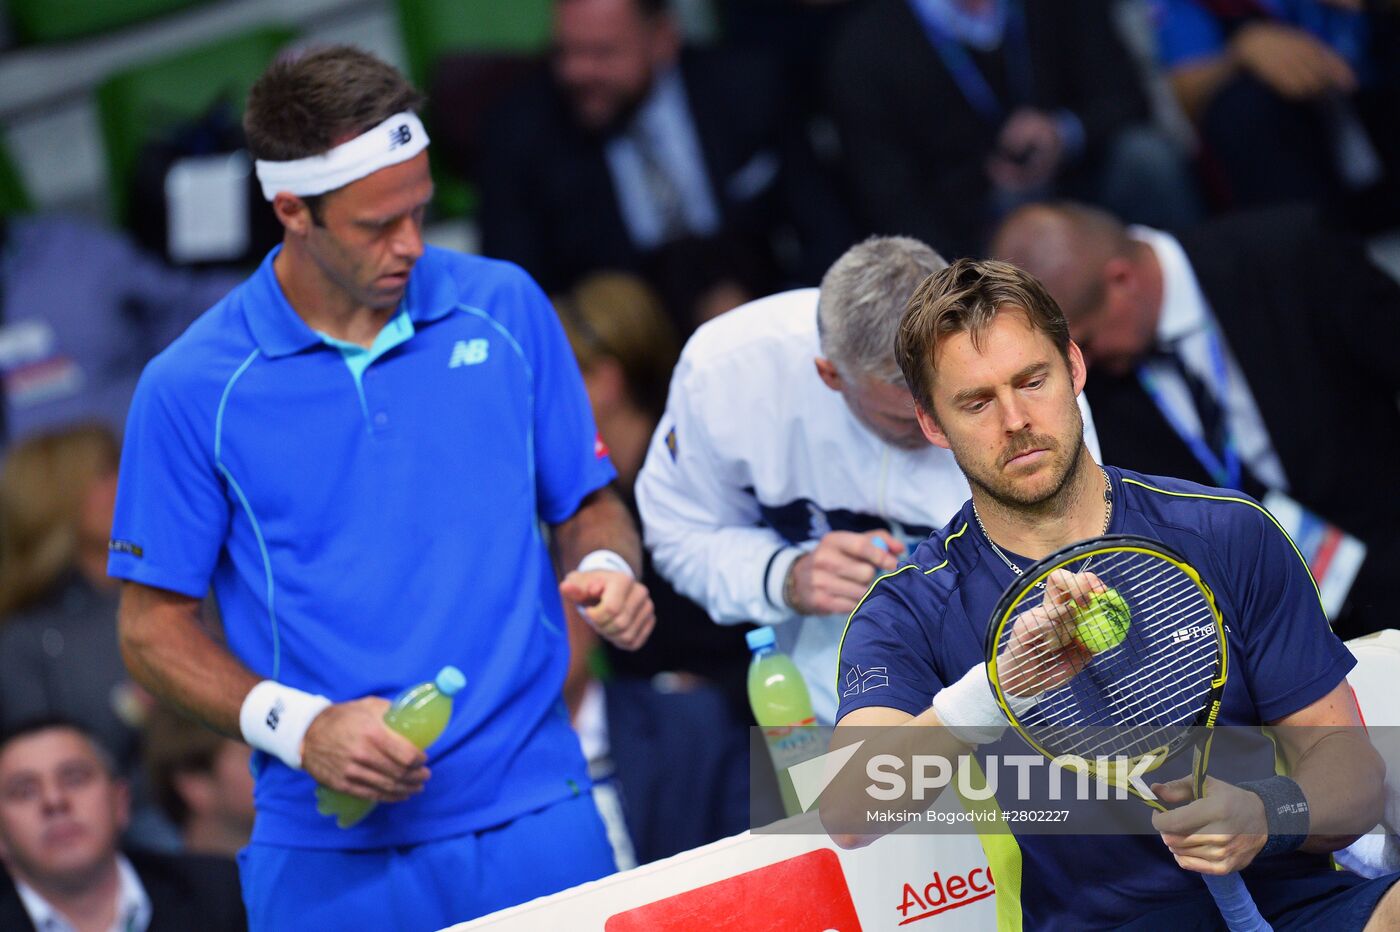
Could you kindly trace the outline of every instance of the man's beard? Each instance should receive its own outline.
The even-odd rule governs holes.
[[[612,114],[599,124],[587,124],[578,115],[570,99],[570,113],[577,127],[588,137],[599,140],[609,140],[628,131],[634,118],[649,95],[651,90],[650,85],[642,94],[623,99]]]
[[[952,451],[956,462],[971,486],[1006,510],[1021,512],[1055,511],[1072,479],[1080,456],[1084,454],[1082,415],[1075,404],[1075,428],[1067,444],[1063,444],[1052,435],[1037,435],[1026,432],[1016,435],[1000,455],[1000,462],[983,475],[969,465],[954,447]],[[1031,449],[1045,449],[1052,458],[1050,487],[1043,491],[1023,489],[1013,482],[1001,479],[1000,468],[1011,459]]]

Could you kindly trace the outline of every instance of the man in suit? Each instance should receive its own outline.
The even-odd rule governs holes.
[[[665,0],[558,0],[555,7],[555,50],[550,71],[505,100],[485,134],[480,180],[482,252],[524,265],[549,293],[565,291],[592,272],[609,269],[640,274],[658,289],[683,333],[713,315],[786,283],[817,280],[826,264],[848,243],[848,228],[797,129],[776,71],[755,60],[681,50],[680,34]],[[793,233],[798,248],[792,256],[778,248],[785,233]]]
[[[1143,222],[1174,225],[1193,219],[1195,198],[1179,151],[1148,124],[1148,107],[1126,48],[1118,38],[1106,0],[870,0],[852,12],[835,38],[825,78],[831,109],[846,156],[847,174],[868,231],[916,236],[949,256],[976,254],[995,220],[1012,206],[1053,193],[1090,199]]]
[[[1243,491],[1265,502],[1308,554],[1325,600],[1338,563],[1327,558],[1347,551],[1340,530],[1365,542],[1367,553],[1345,602],[1331,612],[1338,635],[1350,637],[1395,624],[1385,579],[1400,558],[1400,500],[1392,492],[1400,446],[1400,355],[1400,286],[1369,260],[1360,241],[1326,228],[1309,207],[1276,208],[1208,223],[1177,238],[1154,229],[1124,226],[1105,212],[1073,204],[1030,205],[1011,215],[994,238],[992,250],[1038,276],[1065,310],[1073,336],[1091,365],[1090,385],[1104,456],[1127,467]]]
[[[0,736],[0,863],[0,928],[8,930],[129,930],[133,932],[170,932],[198,928],[212,932],[247,928],[234,863],[219,858],[123,853],[117,849],[118,837],[127,823],[129,800],[126,786],[114,775],[110,760],[90,735],[71,722],[48,718],[17,727]]]

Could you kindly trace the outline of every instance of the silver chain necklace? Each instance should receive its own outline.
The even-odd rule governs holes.
[[[1023,575],[1023,570],[1015,562],[1011,561],[995,542],[990,537],[981,519],[974,501],[972,506],[976,522],[984,538],[994,551],[1014,574],[1019,577]],[[1100,467],[1105,483],[1104,495],[1105,503],[1105,513],[1102,533],[1106,534],[1109,528],[1112,512],[1112,506],[1111,483],[1106,472]],[[1045,582],[1036,583],[1038,588],[1044,588]],[[1080,571],[1089,568],[1087,561]]]

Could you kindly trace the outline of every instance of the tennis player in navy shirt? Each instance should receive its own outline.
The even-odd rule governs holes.
[[[250,91],[245,124],[265,196],[285,228],[284,240],[255,273],[147,366],[128,421],[109,567],[125,584],[119,622],[122,650],[135,678],[164,700],[255,748],[257,822],[239,863],[250,922],[254,929],[436,929],[610,873],[615,865],[561,697],[568,652],[560,593],[576,603],[603,636],[625,648],[639,647],[653,626],[651,599],[637,580],[641,547],[627,510],[608,487],[615,473],[597,437],[581,378],[553,308],[527,274],[514,265],[424,247],[420,230],[433,190],[417,93],[395,69],[356,49],[333,47],[274,62]],[[425,754],[382,723],[388,697],[434,676],[447,663],[467,675],[446,732]],[[315,810],[316,783],[382,804],[358,825],[343,830]],[[200,625],[199,605],[211,586],[219,604],[227,644],[213,641]],[[549,544],[567,576],[557,583]]]
[[[1277,928],[1382,929],[1400,925],[1400,900],[1393,875],[1370,880],[1332,869],[1328,855],[1357,837],[1311,834],[1274,813],[1306,810],[1313,825],[1370,827],[1380,820],[1384,763],[1360,734],[1360,718],[1345,677],[1354,659],[1329,629],[1309,572],[1289,538],[1262,507],[1242,494],[1098,465],[1084,445],[1076,397],[1085,385],[1085,365],[1057,305],[1034,278],[1006,263],[961,260],[925,281],[911,301],[901,325],[897,350],[925,436],[952,452],[971,485],[972,498],[947,526],[916,548],[908,565],[876,580],[848,623],[840,654],[838,733],[847,726],[936,726],[917,739],[922,753],[1025,753],[1016,735],[1009,735],[988,684],[983,650],[989,618],[1002,592],[1033,562],[1075,541],[1110,533],[1134,534],[1161,541],[1181,553],[1213,590],[1225,622],[1232,665],[1218,724],[1312,726],[1278,731],[1286,772],[1251,790],[1230,784],[1231,768],[1212,769],[1203,798],[1193,801],[1188,779],[1152,786],[1171,811],[1154,814],[1137,800],[1116,801],[1145,824],[1140,833],[1093,837],[1028,833],[985,844],[997,884],[1000,927],[1038,929],[1212,929],[1224,927],[1219,911],[1194,872],[1221,874],[1241,870],[1261,912]],[[837,833],[842,844],[865,844],[874,836]],[[1009,788],[997,790],[1003,811],[1017,804]],[[1262,763],[1273,773],[1271,745]]]

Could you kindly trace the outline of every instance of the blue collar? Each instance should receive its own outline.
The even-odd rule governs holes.
[[[282,247],[280,244],[271,250],[247,282],[243,294],[243,309],[249,328],[263,353],[270,358],[291,355],[309,348],[326,345],[290,305],[277,279],[273,264]],[[449,314],[458,304],[458,292],[453,278],[444,261],[445,253],[428,246],[411,273],[400,307],[415,324],[437,320]]]

